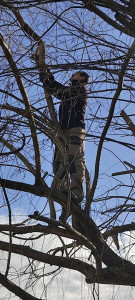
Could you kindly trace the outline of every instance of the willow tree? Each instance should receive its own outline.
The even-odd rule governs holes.
[[[134,142],[135,130],[134,119],[134,92],[135,22],[135,6],[134,1],[56,1],[9,1],[3,0],[0,7],[1,11],[0,32],[0,79],[1,83],[0,92],[1,97],[0,154],[1,173],[0,177],[1,191],[1,237],[0,246],[2,263],[0,272],[0,283],[11,292],[21,299],[33,299],[44,298],[43,294],[46,284],[46,276],[53,279],[64,268],[80,272],[85,278],[88,284],[100,283],[106,284],[135,286],[135,268],[132,254],[135,225],[132,212],[134,211],[134,176],[135,170],[133,153],[135,149]],[[57,80],[66,84],[74,70],[84,70],[90,74],[91,79],[88,89],[88,107],[86,115],[86,174],[85,195],[81,208],[71,202],[70,209],[82,223],[82,233],[76,231],[71,225],[70,217],[65,224],[58,221],[61,205],[66,205],[67,199],[62,196],[59,190],[51,190],[51,183],[53,179],[52,164],[53,148],[55,144],[62,146],[61,141],[62,133],[59,126],[57,115],[59,104],[58,100],[47,93],[40,82],[37,67],[32,60],[32,56],[41,42],[45,45],[45,63],[44,68],[49,68]],[[56,210],[56,219],[50,218],[50,211],[54,202]],[[82,248],[87,253],[86,257],[79,254]],[[35,288],[39,281],[40,287],[40,296]],[[131,243],[126,244],[127,236]]]

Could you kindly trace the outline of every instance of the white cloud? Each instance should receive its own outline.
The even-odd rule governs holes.
[[[88,285],[85,281],[85,276],[76,271],[64,269],[56,275],[58,276],[54,276],[53,281],[51,276],[47,276],[38,280],[38,281],[34,283],[33,294],[31,288],[26,291],[33,295],[35,291],[35,296],[40,298],[45,299],[45,288],[47,285],[47,300],[93,300],[93,285]],[[131,287],[118,286],[106,285],[99,285],[99,300],[135,300],[135,289]],[[23,288],[28,286],[28,277],[27,272],[29,272],[30,268],[26,269],[29,263],[28,259],[19,255],[12,254],[11,263],[11,267],[8,278],[12,280],[12,276],[14,277],[15,283],[19,285]],[[61,245],[59,239],[52,235],[41,238],[34,242],[35,244],[35,248],[40,251],[46,251],[50,248],[52,249]],[[4,273],[6,269],[7,257],[7,253],[0,251],[0,272]],[[5,288],[1,287],[0,300],[8,299],[19,300],[14,294],[10,294]],[[127,233],[123,243],[121,240],[120,243],[121,250],[124,244],[126,247],[124,250],[124,257],[128,251],[131,244],[131,236]],[[44,273],[52,271],[52,269],[49,265],[45,265],[41,263],[34,262],[35,266],[39,269],[38,273],[41,275],[44,267]],[[76,253],[77,257],[84,260],[88,262],[89,253],[86,249],[82,249]],[[18,273],[25,271],[25,275],[23,275],[22,279],[18,277]],[[98,285],[95,285],[95,299],[97,300],[96,292],[98,292]],[[135,251],[133,246],[131,255],[134,255]],[[27,241],[27,245],[31,245],[31,241]],[[20,221],[19,216],[17,218],[18,223]],[[67,244],[72,241],[67,240]],[[18,244],[19,242],[17,239],[16,241]],[[112,241],[110,238],[110,244]],[[128,244],[130,239],[130,245]],[[4,238],[7,240],[7,237]]]

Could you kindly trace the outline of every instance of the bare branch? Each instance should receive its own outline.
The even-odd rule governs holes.
[[[39,300],[39,298],[37,298],[33,296],[32,296],[28,293],[24,291],[25,290],[21,288],[12,282],[3,275],[0,272],[0,282],[3,286],[16,295],[21,299],[32,300]]]
[[[39,251],[31,249],[29,246],[24,246],[13,244],[12,245],[12,251],[13,253],[22,255],[38,261],[52,265],[56,265],[57,266],[76,270],[86,276],[86,279],[87,283],[99,282],[103,283],[124,284],[125,284],[125,279],[128,284],[130,279],[130,285],[134,286],[135,284],[135,278],[134,280],[135,270],[130,266],[131,267],[126,266],[118,267],[120,266],[115,266],[111,268],[102,269],[102,275],[99,279],[97,278],[96,277],[95,269],[93,266],[81,261],[81,260],[77,259],[57,256],[52,255],[43,253]],[[4,251],[8,251],[8,243],[4,242],[0,242],[0,249]],[[106,275],[107,272],[107,277]],[[125,278],[126,275],[126,280]]]
[[[46,186],[48,185],[43,186],[42,184],[38,186],[25,183],[21,182],[13,181],[0,178],[0,182],[1,186],[3,186],[7,188],[16,190],[31,193],[38,196],[48,196],[49,193],[50,195],[50,189]]]
[[[65,268],[72,269],[76,270],[85,275],[85,276],[89,274],[93,276],[94,275],[95,277],[95,268],[92,266],[78,259],[63,257],[55,256],[47,254],[44,253],[36,250],[34,250],[28,246],[24,246],[13,244],[12,245],[12,253],[19,254],[41,262],[50,264],[51,266],[54,265]],[[4,251],[8,251],[8,243],[0,241],[0,249]]]
[[[123,109],[121,112],[121,116],[124,120],[132,132],[135,137],[135,126],[129,117],[125,112]]]
[[[45,226],[40,224],[28,226],[21,226],[21,224],[12,224],[11,226],[11,230],[13,234],[13,236],[20,235],[22,235],[30,233],[42,233],[46,235],[51,234],[56,234],[54,235],[65,237],[71,239],[76,239],[76,235],[69,231],[57,226],[53,226],[53,223],[51,223],[52,226]],[[0,225],[0,232],[5,231],[9,231],[9,225],[5,224],[6,225],[2,224],[4,225]]]
[[[119,226],[115,226],[111,229],[106,231],[106,232],[103,233],[103,235],[105,239],[109,237],[110,236],[120,233],[123,233],[127,231],[134,231],[135,229],[135,223],[130,223],[132,224],[127,224]]]
[[[134,170],[135,170],[135,165],[134,167],[131,163],[124,161],[123,163],[127,165]]]
[[[93,12],[100,17],[106,22],[110,25],[121,32],[131,36],[135,37],[134,27],[128,26],[131,23],[127,24],[129,23],[125,21],[124,24],[124,26],[122,26],[111,18],[105,13],[94,5],[90,0],[89,4],[87,0],[83,0],[84,6],[89,10]],[[110,9],[114,11],[119,11],[117,10],[121,9],[121,8],[117,2],[113,1],[111,1],[111,5],[110,5],[105,1],[104,1],[104,6],[107,7],[109,6]],[[101,3],[103,3],[102,1],[98,1]],[[105,3],[106,2],[106,5]]]
[[[83,229],[84,229],[84,234],[83,234],[94,246],[97,250],[98,254],[99,254],[101,259],[107,266],[118,265],[125,263],[125,265],[130,265],[131,263],[125,260],[124,260],[120,257],[111,249],[109,247],[105,242],[102,235],[93,220],[80,209],[77,205],[72,202],[71,203],[71,214],[72,212],[76,214],[79,219]],[[0,184],[3,185],[8,188],[17,190],[24,191],[37,195],[44,196],[48,196],[49,192],[50,189],[43,186],[38,186],[38,187],[27,184],[1,179],[0,180]],[[54,193],[51,194],[52,199],[61,204],[65,204],[65,202],[63,202],[67,199],[60,198],[56,190],[56,198]],[[77,236],[78,238],[78,234],[77,232]],[[66,226],[68,226],[67,223]]]
[[[132,174],[135,173],[135,170],[126,170],[128,171],[124,171],[112,173],[112,176],[116,176],[128,174]]]
[[[97,151],[95,167],[95,170],[93,182],[90,195],[91,201],[92,201],[94,195],[98,180],[99,170],[100,161],[102,148],[104,140],[110,125],[113,115],[116,103],[119,96],[122,90],[124,77],[129,61],[131,58],[134,52],[135,48],[135,42],[134,40],[130,48],[129,49],[125,59],[122,65],[120,75],[119,73],[119,78],[117,88],[112,100],[108,117],[106,123],[102,132],[98,147]]]
[[[40,152],[38,139],[36,131],[35,123],[33,114],[28,97],[22,80],[20,76],[19,70],[18,70],[16,65],[14,61],[11,53],[1,33],[0,34],[0,44],[2,48],[8,62],[14,75],[16,80],[24,102],[27,116],[28,116],[29,122],[30,127],[33,141],[33,144],[35,152],[36,173],[36,183],[40,183],[41,179],[41,169]]]

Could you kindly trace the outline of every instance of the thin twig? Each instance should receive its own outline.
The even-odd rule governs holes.
[[[14,150],[8,152],[4,152],[0,153],[0,156],[7,156],[11,154],[16,154],[22,150],[24,148],[25,144],[25,136],[23,133],[23,141],[22,146],[16,149],[15,149],[13,146]],[[2,139],[0,136],[0,141],[1,143]]]

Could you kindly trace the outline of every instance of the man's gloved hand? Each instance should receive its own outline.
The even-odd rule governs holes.
[[[43,82],[47,79],[49,79],[51,74],[50,72],[51,71],[47,69],[46,71],[40,71],[39,74],[39,78],[41,82]]]
[[[36,63],[37,67],[40,67],[44,65],[45,67],[45,47],[43,42],[39,42],[38,46],[35,52],[31,57],[31,59],[33,59]]]
[[[37,48],[35,53],[31,56],[31,59],[35,61],[36,63],[36,65],[39,71],[39,78],[42,83],[46,78],[49,78],[50,74],[50,70],[48,69],[46,64],[45,61],[45,47],[43,42],[40,42]]]

